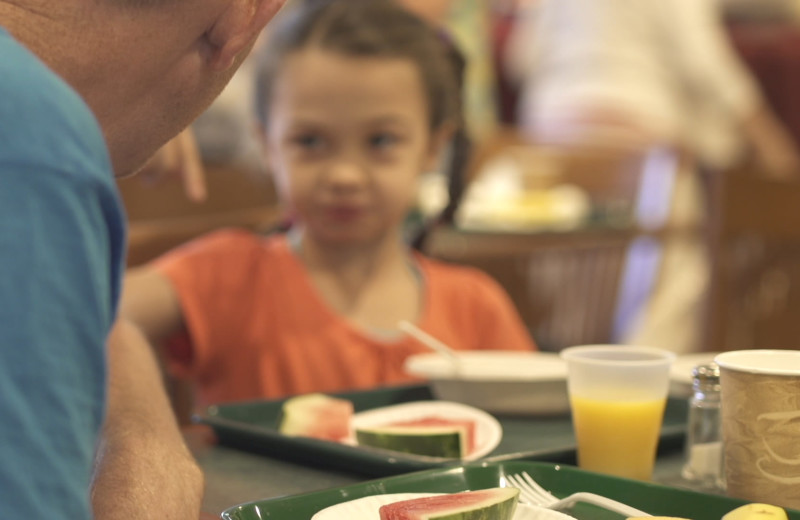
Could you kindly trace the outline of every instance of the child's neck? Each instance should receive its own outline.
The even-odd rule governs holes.
[[[374,273],[400,266],[406,270],[410,257],[407,246],[403,244],[400,235],[386,236],[377,241],[365,244],[338,246],[333,246],[313,240],[301,230],[292,230],[290,238],[295,251],[309,270],[320,270],[332,273],[336,273],[348,278],[370,277]]]
[[[337,312],[363,328],[370,330],[381,329],[395,329],[398,321],[402,319],[416,321],[421,310],[422,286],[419,273],[411,255],[399,235],[385,237],[374,243],[343,247],[331,247],[313,240],[300,231],[293,238],[296,253],[305,266],[313,283],[324,301]]]

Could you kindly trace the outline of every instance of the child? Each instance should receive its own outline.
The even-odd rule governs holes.
[[[129,274],[122,309],[157,344],[165,344],[164,357],[172,376],[191,379],[197,386],[198,404],[372,387],[414,381],[402,369],[407,356],[428,350],[396,329],[399,321],[408,319],[457,350],[482,349],[531,350],[536,348],[506,293],[484,273],[435,261],[410,250],[403,240],[403,221],[415,198],[416,181],[421,172],[434,167],[459,118],[457,78],[445,47],[431,28],[390,0],[337,0],[304,4],[273,27],[258,73],[257,99],[265,157],[293,223],[288,233],[264,237],[237,230],[219,231],[198,239]]]

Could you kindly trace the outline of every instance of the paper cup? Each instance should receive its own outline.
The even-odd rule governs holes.
[[[715,362],[720,366],[723,447],[726,488],[728,495],[755,502],[763,502],[790,508],[800,508],[800,351],[784,350],[743,350],[723,353],[715,357]]]

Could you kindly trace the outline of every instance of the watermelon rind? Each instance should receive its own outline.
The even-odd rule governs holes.
[[[382,506],[379,511],[381,520],[511,520],[517,507],[519,496],[519,489],[511,487],[505,487],[457,493],[402,501]]]
[[[457,425],[451,426],[424,427],[408,426],[392,426],[356,428],[355,432],[357,444],[406,453],[434,457],[449,458],[463,458],[466,453],[467,437],[465,427]]]

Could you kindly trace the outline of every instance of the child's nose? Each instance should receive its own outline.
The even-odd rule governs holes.
[[[364,181],[366,172],[362,165],[356,160],[352,158],[338,158],[330,164],[327,175],[329,182],[340,184],[356,184]]]

